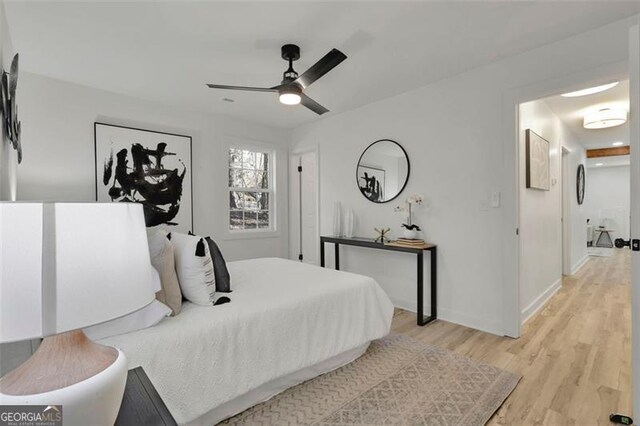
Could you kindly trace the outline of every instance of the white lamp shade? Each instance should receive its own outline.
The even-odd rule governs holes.
[[[0,203],[0,343],[43,337],[86,327],[126,315],[145,306],[154,300],[155,295],[152,283],[152,273],[142,206],[134,203]]]

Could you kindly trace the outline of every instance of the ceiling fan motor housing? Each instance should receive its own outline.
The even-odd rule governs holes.
[[[300,48],[296,45],[291,44],[287,44],[282,46],[281,51],[281,55],[284,60],[288,61],[289,65],[288,69],[283,73],[283,79],[281,84],[288,84],[292,82],[298,78],[298,73],[293,69],[292,62],[300,58]]]
[[[290,84],[279,89],[279,94],[294,94],[301,95],[302,91],[301,87],[296,84]]]
[[[295,61],[299,59],[300,57],[300,49],[297,45],[291,44],[286,44],[281,47],[281,53],[282,59],[286,60],[287,61]]]

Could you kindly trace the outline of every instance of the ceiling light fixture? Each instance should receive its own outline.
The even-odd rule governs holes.
[[[612,145],[613,146],[617,147],[625,145],[624,144],[624,142],[620,141],[616,141],[618,142],[613,142]]]
[[[291,84],[282,88],[279,92],[279,100],[282,104],[289,105],[295,105],[300,104],[301,100],[301,95],[302,91],[300,87],[296,84]]]
[[[595,166],[599,166],[597,167],[602,166],[605,164],[603,163],[596,163]]]
[[[624,124],[627,120],[627,110],[616,108],[604,108],[597,111],[585,115],[583,123],[584,128],[589,129],[599,129],[612,127]]]
[[[609,89],[614,87],[619,84],[619,80],[614,82],[580,90],[563,94],[560,96],[567,97],[577,97],[589,95],[601,92]]]

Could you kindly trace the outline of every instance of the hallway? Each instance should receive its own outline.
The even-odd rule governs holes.
[[[500,337],[443,321],[424,327],[415,326],[415,314],[398,310],[394,318],[392,330],[522,375],[522,379],[514,391],[490,421],[490,425],[536,424],[553,425],[612,425],[607,418],[612,411],[631,415],[631,368],[630,251],[615,249],[613,257],[592,257],[576,275],[564,278],[562,287],[547,305],[523,326],[521,339]]]

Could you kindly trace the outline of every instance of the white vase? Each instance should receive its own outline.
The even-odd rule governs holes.
[[[414,229],[415,230],[411,230],[404,228],[403,234],[404,238],[411,239],[417,239],[418,237],[418,231]]]
[[[339,201],[335,201],[334,204],[333,227],[333,236],[341,236],[342,234],[341,221],[341,206]]]
[[[352,209],[348,209],[345,216],[345,226],[344,233],[345,237],[349,238],[353,238],[354,234],[354,225],[355,215]]]

